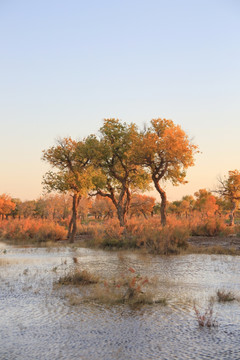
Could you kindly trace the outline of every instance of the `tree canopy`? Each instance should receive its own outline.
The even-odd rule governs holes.
[[[143,168],[136,160],[136,156],[134,151],[136,142],[138,141],[138,132],[135,124],[130,124],[122,123],[117,119],[110,118],[112,119],[105,119],[103,125],[100,130],[100,137],[94,149],[92,160],[96,168],[102,170],[94,179],[95,194],[110,198],[116,208],[119,221],[121,226],[125,226],[125,217],[128,210],[131,198],[131,192],[134,191],[144,190],[148,187],[150,180],[148,173]]]
[[[240,199],[240,173],[238,170],[228,171],[228,177],[223,178],[219,178],[219,185],[217,190],[215,191],[218,193],[226,199],[230,201],[231,205],[231,210],[229,218],[230,220],[230,225],[234,225],[234,219],[235,213],[238,207]]]
[[[188,136],[179,125],[175,125],[172,120],[158,118],[151,121],[151,125],[140,134],[140,140],[135,149],[135,153],[139,160],[139,162],[143,167],[148,169],[155,187],[161,197],[161,219],[162,225],[166,225],[166,209],[167,201],[166,192],[160,182],[170,181],[173,185],[177,185],[186,183],[185,177],[187,168],[194,165],[194,156],[198,151],[198,147],[192,143]]]
[[[153,119],[149,127],[141,132],[134,123],[128,124],[114,118],[105,119],[98,136],[91,135],[82,141],[75,141],[70,138],[60,139],[56,145],[43,152],[43,160],[48,162],[52,166],[53,170],[48,171],[44,177],[43,184],[48,191],[58,191],[64,193],[69,192],[73,197],[73,213],[71,225],[76,233],[76,213],[80,197],[86,194],[102,196],[111,200],[116,210],[120,225],[125,227],[127,214],[133,194],[149,189],[151,180],[161,197],[161,224],[166,225],[166,208],[167,200],[166,193],[160,182],[170,181],[175,185],[185,183],[186,169],[194,164],[194,156],[197,151],[197,146],[193,144],[179,125],[175,125],[172,120],[160,119]]]
[[[6,216],[10,215],[11,212],[15,209],[16,205],[9,195],[5,194],[1,194],[3,195],[0,195],[0,215],[1,215],[3,219],[5,215]]]
[[[93,168],[90,165],[90,160],[88,150],[88,145],[86,141],[77,141],[73,140],[70,137],[57,140],[57,145],[43,151],[43,160],[48,162],[53,167],[54,171],[48,171],[44,177],[43,182],[44,187],[48,192],[55,191],[62,193],[69,193],[72,197],[72,217],[69,226],[68,236],[71,242],[73,243],[77,228],[76,220],[79,202],[82,196],[86,194],[91,187],[92,181]]]

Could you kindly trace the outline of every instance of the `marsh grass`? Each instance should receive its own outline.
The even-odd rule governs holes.
[[[236,298],[234,294],[230,291],[224,290],[225,289],[219,290],[221,289],[217,290],[217,298],[218,302],[231,302],[235,300],[236,300]]]
[[[217,325],[217,323],[216,318],[213,311],[213,301],[210,301],[206,309],[202,311],[200,311],[197,307],[195,303],[194,306],[194,310],[198,324],[201,327],[209,327],[207,328],[216,327]]]
[[[90,273],[86,270],[72,269],[70,272],[59,278],[58,283],[58,284],[63,285],[72,285],[77,286],[86,285],[95,284],[99,282],[99,278],[97,276]]]
[[[93,285],[88,288],[90,291],[85,291],[83,287],[80,295],[78,295],[74,292],[66,294],[70,305],[77,305],[84,302],[94,301],[99,303],[112,305],[117,304],[128,304],[132,306],[147,304],[159,304],[166,305],[168,300],[164,297],[156,300],[154,298],[154,293],[153,289],[155,280],[149,280],[148,277],[143,277],[130,267],[126,273],[121,274],[119,278],[115,278],[108,280],[100,279],[94,275],[91,274],[85,270],[80,271],[79,269],[75,268],[58,280],[58,285],[67,285],[78,286]]]
[[[158,302],[153,300],[153,293],[149,291],[138,293],[131,291],[126,290],[126,288],[120,290],[115,288],[111,288],[107,290],[104,286],[99,285],[95,287],[93,292],[88,296],[88,300],[96,301],[97,302],[110,305],[119,304],[126,304],[134,306],[140,305],[151,304],[157,303],[166,304],[166,302],[160,301]]]

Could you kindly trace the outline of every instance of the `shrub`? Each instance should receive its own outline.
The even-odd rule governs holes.
[[[225,218],[213,217],[201,219],[200,217],[195,217],[190,220],[189,224],[191,231],[191,235],[200,236],[212,236],[225,235],[229,234],[230,230],[226,223]]]
[[[86,234],[91,235],[92,239],[89,244],[90,245],[97,246],[103,248],[133,248],[137,247],[136,238],[127,232],[126,232],[124,228],[120,226],[117,219],[110,219],[103,222],[90,222],[87,224],[81,224],[79,232],[82,234]]]
[[[189,236],[189,232],[187,228],[183,227],[173,227],[168,225],[163,228],[158,229],[160,230],[151,231],[145,230],[145,245],[151,253],[167,255],[171,254],[175,254],[180,253],[181,249],[185,250],[188,246],[187,240]]]
[[[46,220],[36,219],[32,219],[28,218],[26,219],[17,219],[7,220],[0,222],[0,228],[1,230],[0,235],[2,239],[6,239],[20,241],[41,242],[62,240],[66,238],[67,234],[66,228],[52,221]]]
[[[175,219],[170,222],[167,226],[163,227],[161,225],[161,221],[159,215],[148,219],[136,218],[128,219],[126,229],[120,227],[117,219],[111,219],[104,222],[92,223],[82,225],[80,231],[91,235],[93,239],[92,241],[92,245],[106,248],[135,248],[146,247],[151,253],[164,254],[178,253],[182,249],[186,249],[188,246],[187,240],[189,236],[189,231],[187,225]]]

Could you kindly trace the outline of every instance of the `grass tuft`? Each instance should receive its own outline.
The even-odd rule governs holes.
[[[236,299],[234,294],[230,291],[224,290],[225,289],[221,290],[217,290],[217,298],[218,302],[230,302],[235,300]]]
[[[59,278],[58,283],[61,285],[76,285],[74,286],[83,285],[87,285],[94,284],[98,283],[99,279],[98,277],[92,274],[85,270],[74,269],[67,274]]]

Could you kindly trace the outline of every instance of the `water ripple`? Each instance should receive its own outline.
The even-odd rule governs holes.
[[[215,303],[214,308],[218,326],[213,328],[202,328],[198,326],[193,308],[194,301],[204,310],[211,296],[215,294],[217,288],[225,288],[240,293],[240,257],[196,255],[173,257],[154,257],[128,253],[122,254],[84,249],[61,249],[50,251],[43,249],[19,249],[9,248],[6,254],[1,254],[0,294],[0,359],[8,360],[57,359],[69,360],[73,359],[92,360],[148,360],[197,359],[240,360],[240,306],[238,301],[228,304]],[[78,258],[79,266],[104,277],[116,276],[132,265],[141,275],[155,276],[159,284],[155,288],[155,297],[165,296],[168,300],[168,306],[157,304],[152,306],[148,305],[135,309],[126,305],[110,306],[92,303],[81,303],[77,306],[71,306],[65,297],[69,289],[55,287],[54,283],[69,267],[73,266],[73,256]],[[76,296],[81,291],[76,289]]]

